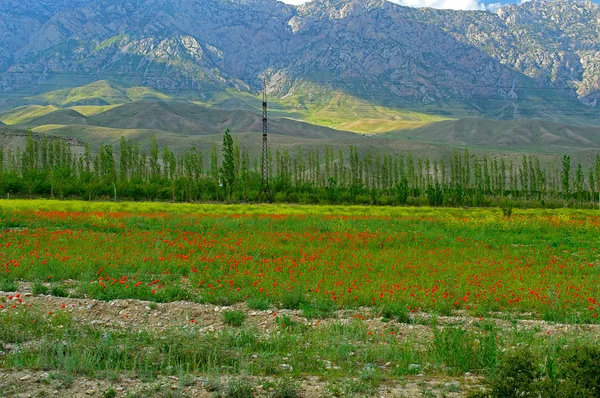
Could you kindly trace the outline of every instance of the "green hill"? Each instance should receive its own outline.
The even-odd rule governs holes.
[[[17,125],[26,124],[31,121],[49,113],[53,112],[59,109],[58,107],[50,105],[48,106],[32,105],[28,105],[5,111],[0,114],[0,121],[7,125]]]
[[[126,103],[132,101],[127,94],[127,90],[117,85],[105,80],[101,80],[83,86],[72,88],[68,88],[47,92],[27,99],[35,102],[42,102],[51,105],[59,106],[90,105],[105,105]]]
[[[87,118],[80,113],[72,109],[60,109],[53,112],[48,113],[44,115],[29,121],[30,122],[25,123],[30,126],[38,126],[58,124],[66,125],[79,124],[87,124]]]
[[[398,131],[387,135],[390,137],[455,146],[480,147],[510,150],[541,151],[560,152],[578,150],[600,149],[600,128],[576,126],[572,126],[540,120],[528,119],[530,120],[499,121],[483,119],[460,119],[462,120],[444,121],[411,130]]]
[[[249,132],[262,132],[262,115],[242,110],[227,110],[204,107],[196,104],[186,103],[166,103],[160,102],[148,103],[138,102],[119,106],[88,118],[86,124],[115,129],[136,130],[150,129],[188,135],[202,135],[221,134],[226,128],[238,133]],[[309,138],[343,139],[352,137],[356,134],[336,130],[295,120],[273,117],[269,124],[269,132],[275,134]]]

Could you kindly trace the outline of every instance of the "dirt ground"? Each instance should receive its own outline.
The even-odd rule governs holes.
[[[157,304],[136,300],[117,300],[106,302],[89,299],[65,298],[31,294],[31,285],[23,284],[18,292],[1,292],[5,305],[31,306],[46,312],[71,311],[74,321],[109,328],[142,329],[157,332],[175,327],[194,327],[208,333],[224,328],[222,311],[235,309],[246,312],[248,325],[267,335],[276,331],[274,316],[286,314],[296,321],[304,323],[312,327],[322,327],[333,322],[350,322],[359,314],[372,332],[383,332],[393,326],[398,339],[421,338],[426,342],[433,337],[429,314],[417,314],[413,324],[405,324],[392,321],[383,322],[376,312],[367,308],[337,311],[332,318],[319,321],[305,319],[300,311],[286,310],[274,310],[258,311],[250,309],[243,303],[229,307],[183,302]],[[202,376],[190,376],[182,380],[175,377],[160,377],[151,381],[140,380],[133,375],[122,375],[115,379],[93,379],[69,376],[54,372],[0,369],[0,397],[161,397],[212,397],[216,394],[209,387],[215,383]],[[423,375],[407,377],[397,381],[383,383],[371,396],[382,397],[464,397],[470,390],[480,388],[483,382],[481,377],[467,374],[459,378],[433,378]],[[566,333],[585,333],[596,337],[600,336],[600,325],[571,325],[557,324],[536,320],[506,320],[493,318],[485,320],[494,322],[503,328],[517,327],[532,330],[544,336]],[[331,382],[314,377],[307,377],[299,383],[298,396],[309,398],[338,396],[331,387]],[[458,312],[455,316],[439,317],[437,321],[439,325],[450,324],[468,327],[482,320]],[[255,386],[256,396],[265,397],[273,396],[268,386],[273,384],[273,379],[249,377],[248,381]],[[18,303],[16,297],[18,293],[23,303]],[[218,380],[224,386],[228,380]]]

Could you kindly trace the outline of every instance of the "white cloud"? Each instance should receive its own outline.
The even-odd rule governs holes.
[[[398,0],[397,3],[405,6],[414,7],[426,7],[442,9],[465,10],[484,10],[485,6],[480,2],[476,0]]]
[[[502,3],[492,3],[488,5],[487,8],[489,11],[494,12],[501,8],[504,4]]]
[[[483,10],[487,8],[479,0],[390,0],[396,3],[406,6],[413,7],[428,7],[442,9],[467,10]],[[307,0],[283,0],[285,3],[297,5],[307,2]]]

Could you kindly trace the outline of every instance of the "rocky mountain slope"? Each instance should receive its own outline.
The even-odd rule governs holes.
[[[303,107],[330,97],[332,92],[354,96],[378,105],[422,110],[429,113],[451,115],[458,118],[475,115],[505,119],[540,117],[591,125],[598,121],[597,100],[600,94],[600,7],[594,3],[571,0],[538,1],[506,6],[494,13],[483,11],[456,11],[408,8],[382,0],[315,0],[296,8],[273,0],[99,0],[32,0],[25,3],[10,0],[0,3],[0,108],[28,103],[50,104],[41,93],[78,87],[104,79],[128,87],[146,87],[158,97],[220,102],[230,92],[257,93],[266,77],[270,94],[284,100],[293,98],[293,106]],[[106,91],[95,97],[94,105],[121,103],[122,93]],[[68,105],[84,105],[87,101],[74,99]]]

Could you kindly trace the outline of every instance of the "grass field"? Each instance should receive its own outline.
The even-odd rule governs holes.
[[[364,207],[183,205],[155,203],[99,203],[42,201],[0,201],[0,292],[0,366],[4,371],[35,372],[50,371],[56,376],[49,385],[59,388],[55,378],[89,378],[100,380],[107,391],[122,382],[123,373],[136,379],[137,392],[159,379],[168,392],[170,382],[179,394],[193,396],[194,385],[210,395],[237,396],[467,396],[488,385],[489,396],[507,396],[497,380],[506,376],[505,364],[526,356],[536,369],[526,387],[518,386],[515,395],[529,388],[538,392],[571,388],[566,369],[574,363],[573,355],[589,350],[600,335],[598,323],[600,219],[597,212],[526,210],[505,218],[500,210]],[[19,390],[19,378],[3,385]]]

